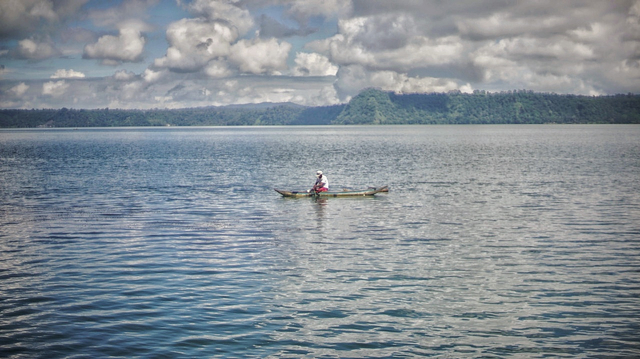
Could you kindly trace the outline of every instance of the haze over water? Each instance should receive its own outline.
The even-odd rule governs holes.
[[[640,126],[519,126],[424,126],[70,129],[0,130],[0,353],[7,358],[186,357],[514,357],[640,357]],[[304,190],[312,186],[318,168],[326,173],[333,189],[389,185],[391,192],[371,198],[283,199],[272,188]]]

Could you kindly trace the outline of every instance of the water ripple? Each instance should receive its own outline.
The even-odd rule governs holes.
[[[639,221],[640,131],[630,126],[493,126],[386,127],[147,129],[100,129],[73,131],[0,131],[0,353],[7,358],[181,357],[568,357],[640,357],[640,275]],[[392,192],[378,197],[319,201],[281,199],[270,187],[301,188],[319,166],[325,169],[336,186],[357,188],[390,183]],[[319,150],[327,154],[320,164],[315,155]]]

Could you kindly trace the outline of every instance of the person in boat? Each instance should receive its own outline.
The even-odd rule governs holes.
[[[318,171],[317,170],[316,175],[317,178],[312,190],[315,192],[324,192],[328,191],[329,187],[329,182],[327,178],[322,172],[323,171]]]

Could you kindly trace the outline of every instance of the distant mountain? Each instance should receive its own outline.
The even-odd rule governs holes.
[[[518,91],[495,93],[477,91],[472,94],[459,93],[399,94],[372,89],[366,89],[356,96],[347,104],[316,107],[307,107],[291,103],[269,103],[163,110],[130,110],[106,109],[86,110],[82,109],[0,110],[0,127],[9,128],[48,127],[99,127],[132,126],[214,126],[237,125],[243,126],[258,125],[320,125],[339,124],[343,125],[360,124],[380,125],[385,124],[529,124],[552,123],[640,123],[640,95],[588,96],[564,95]]]
[[[265,109],[281,106],[295,108],[305,108],[305,106],[289,102],[280,103],[266,102],[260,103],[235,104],[230,105],[205,107],[207,108],[228,109],[250,109],[248,110]]]

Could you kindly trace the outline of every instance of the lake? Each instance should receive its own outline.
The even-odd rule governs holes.
[[[626,125],[447,126],[144,128],[0,130],[0,356],[8,358],[174,358],[215,357],[280,358],[441,357],[446,358],[639,357],[640,349],[640,126]],[[325,171],[333,190],[389,185],[391,191],[371,198],[285,199],[272,189],[307,190],[313,185],[316,170]]]

